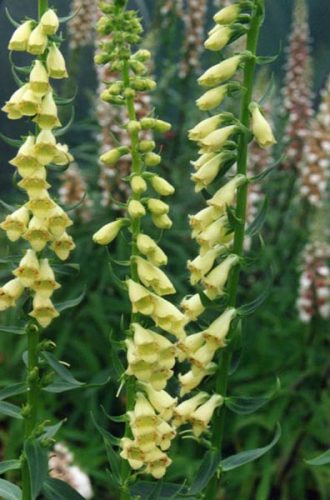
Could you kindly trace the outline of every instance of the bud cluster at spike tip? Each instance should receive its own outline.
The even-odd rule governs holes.
[[[8,215],[0,225],[1,229],[5,231],[10,241],[15,242],[21,238],[27,241],[30,247],[25,253],[14,273],[15,278],[0,289],[0,310],[14,306],[25,289],[29,289],[33,296],[33,307],[30,315],[43,327],[48,326],[58,313],[51,300],[53,293],[59,286],[56,280],[48,258],[40,258],[39,253],[48,247],[61,260],[66,260],[75,246],[71,236],[66,231],[73,224],[66,212],[53,200],[49,191],[50,185],[47,180],[48,165],[53,164],[64,167],[73,160],[67,145],[58,143],[53,130],[61,126],[56,103],[56,94],[52,87],[51,79],[61,79],[67,77],[65,61],[53,36],[59,30],[59,20],[54,10],[48,9],[42,16],[39,22],[32,20],[22,22],[13,34],[9,42],[9,50],[29,53],[38,57],[31,63],[31,70],[25,83],[11,96],[2,109],[13,121],[27,116],[37,125],[36,132],[25,137],[16,155],[10,162],[21,178],[17,185],[27,194],[28,200],[25,204]]]
[[[240,89],[240,82],[231,80],[252,56],[248,51],[226,58],[220,63],[205,71],[198,80],[200,85],[206,88],[206,92],[197,100],[197,106],[203,111],[216,110],[216,114],[204,119],[189,131],[189,138],[198,144],[200,157],[192,163],[194,171],[191,177],[195,185],[195,192],[204,191],[207,205],[196,214],[189,216],[192,236],[199,246],[199,256],[187,262],[192,286],[199,285],[200,291],[194,295],[186,297],[182,302],[181,307],[192,329],[208,308],[208,304],[226,297],[228,281],[233,268],[240,265],[240,257],[233,252],[234,228],[228,214],[229,210],[233,210],[238,190],[248,182],[245,175],[237,174],[226,179],[226,174],[237,161],[239,152],[238,147],[240,136],[247,132],[233,113],[219,112],[218,108],[227,96],[231,96]],[[191,333],[177,343],[179,361],[190,364],[190,369],[179,375],[181,397],[185,396],[199,387],[205,378],[213,375],[216,370],[215,357],[219,349],[226,349],[227,339],[233,325],[238,319],[238,311],[234,307],[218,305],[224,311],[209,324],[195,333]],[[215,23],[204,45],[209,50],[221,50],[246,33],[250,4],[246,2],[238,2],[226,7],[214,16]],[[179,404],[175,411],[177,415],[176,421],[177,425],[191,424],[194,436],[198,437],[207,430],[215,410],[224,403],[221,395],[209,395],[200,392]],[[250,108],[252,133],[261,148],[269,148],[276,142],[269,125],[257,104],[253,103]],[[181,417],[180,408],[189,408],[189,413],[186,418]],[[204,403],[194,411],[194,402],[198,406],[205,399]],[[213,188],[215,181],[217,188]]]
[[[164,476],[171,462],[168,451],[176,434],[173,418],[176,401],[167,391],[168,380],[172,377],[177,354],[176,339],[184,340],[186,316],[165,297],[175,293],[175,288],[161,267],[167,265],[167,256],[152,237],[144,233],[144,220],[149,217],[156,230],[169,229],[172,225],[169,213],[169,206],[159,197],[172,195],[175,187],[155,172],[162,159],[156,150],[156,144],[152,137],[156,133],[167,133],[171,125],[149,114],[139,114],[141,96],[154,89],[155,83],[148,74],[149,51],[139,49],[134,52],[131,45],[137,46],[141,40],[142,28],[135,12],[100,2],[101,15],[98,24],[100,44],[94,61],[102,66],[107,75],[107,84],[103,86],[101,100],[120,110],[121,123],[117,127],[124,130],[125,141],[120,145],[114,144],[102,151],[100,161],[115,170],[124,158],[128,168],[125,181],[129,187],[129,195],[126,205],[126,213],[102,227],[94,234],[94,241],[101,245],[109,245],[123,232],[134,241],[131,257],[131,275],[125,282],[132,307],[134,320],[126,332],[127,366],[125,377],[134,377],[137,391],[127,413],[130,431],[121,441],[121,457],[128,461],[132,469],[147,473],[158,479]],[[152,326],[147,328],[141,324],[146,318]]]

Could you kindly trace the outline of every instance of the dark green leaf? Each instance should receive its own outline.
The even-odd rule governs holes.
[[[27,387],[25,383],[17,383],[5,388],[0,390],[0,400],[4,400],[8,398],[9,397],[15,396],[23,393],[27,391]]]
[[[80,6],[76,11],[69,15],[64,17],[60,17],[59,20],[60,23],[65,23],[71,20],[76,17],[76,16],[79,12],[81,8]]]
[[[304,461],[309,465],[313,466],[317,466],[328,465],[330,462],[330,449],[327,450],[327,451],[316,457],[312,459],[306,460]]]
[[[45,429],[44,433],[42,434],[41,439],[51,439],[55,436],[66,420],[67,419],[65,419],[55,424],[50,426],[46,426]]]
[[[84,298],[86,293],[86,289],[84,289],[80,295],[77,298],[68,300],[64,302],[55,304],[56,309],[60,312],[62,312],[68,309],[74,308],[75,307],[81,303]]]
[[[25,442],[24,449],[28,464],[29,469],[30,483],[31,494],[32,500],[35,500],[38,496],[43,486],[43,484],[48,474],[48,455],[46,449],[40,445],[39,441],[35,440],[29,440]]]
[[[85,388],[85,384],[79,385],[70,383],[59,378],[55,380],[52,383],[42,389],[46,392],[47,392],[55,394],[59,394],[65,392],[78,389]]]
[[[43,493],[46,500],[84,500],[84,498],[75,490],[65,482],[60,480],[51,478],[47,478],[44,483],[43,488]]]
[[[9,8],[5,8],[5,10],[6,16],[12,25],[16,28],[20,26],[20,23],[15,20],[11,15],[8,9]]]
[[[279,55],[278,53],[277,55],[271,56],[258,56],[257,59],[257,64],[262,65],[266,65],[274,62],[278,59]]]
[[[115,481],[117,485],[120,485],[122,480],[121,477],[121,462],[122,460],[118,452],[114,450],[113,446],[118,446],[121,442],[97,423],[92,413],[92,419],[95,426],[98,431],[101,435],[103,439],[106,450],[107,456],[109,461],[111,472]]]
[[[262,172],[258,175],[249,178],[249,182],[252,183],[259,183],[265,179],[269,174],[273,172],[278,165],[282,163],[285,158],[285,155],[281,155],[275,162]]]
[[[204,489],[215,474],[218,468],[220,459],[221,459],[219,451],[215,450],[209,450],[205,455],[203,459],[199,469],[197,472],[196,477],[190,489],[189,488],[189,493],[193,494],[197,494],[203,491]]]
[[[271,290],[272,282],[273,281],[269,281],[268,284],[266,283],[265,287],[262,293],[253,301],[248,304],[242,306],[238,308],[238,312],[240,316],[248,316],[252,314],[265,302],[269,295]]]
[[[266,454],[277,443],[280,438],[281,434],[281,428],[279,424],[277,424],[276,434],[270,444],[264,447],[246,451],[231,456],[226,459],[222,460],[219,465],[220,465],[222,471],[225,472],[235,469],[256,460]]]
[[[254,220],[247,229],[246,234],[251,237],[252,237],[259,233],[265,221],[268,209],[268,201],[266,197],[258,214]]]
[[[71,115],[69,120],[67,124],[64,126],[55,130],[54,132],[54,136],[57,137],[63,136],[70,128],[72,126],[75,116],[75,111],[73,106],[72,108]]]
[[[21,140],[13,139],[10,138],[1,133],[0,134],[0,139],[1,139],[6,143],[11,146],[15,148],[19,148],[22,144],[22,142]]]
[[[281,387],[280,381],[278,378],[274,389],[264,396],[254,397],[229,397],[225,399],[225,404],[229,409],[235,413],[240,414],[247,415],[253,413],[268,403],[279,391]]]
[[[173,483],[162,482],[159,494],[159,500],[168,500],[171,498],[179,498],[178,495],[183,494],[189,498],[190,498],[187,488],[184,486]],[[137,481],[130,489],[132,497],[136,496],[140,496],[142,498],[148,497],[151,498],[150,496],[155,490],[155,483],[146,481]]]
[[[8,460],[0,463],[0,474],[2,474],[12,470],[19,470],[21,467],[21,461],[19,460]]]
[[[6,480],[0,479],[0,496],[2,500],[22,500],[22,492],[20,488]]]
[[[12,213],[16,210],[13,206],[8,204],[2,200],[0,198],[0,203],[5,209],[11,213]]]
[[[43,351],[42,353],[41,353],[43,357],[52,369],[58,374],[61,379],[70,384],[76,387],[83,385],[84,385],[84,383],[77,380],[76,380],[68,369],[56,359],[54,355],[48,352]]]
[[[14,418],[19,419],[23,419],[22,415],[21,414],[21,408],[8,402],[0,401],[0,414],[8,416]]]
[[[26,333],[24,328],[13,327],[9,326],[0,326],[0,334],[3,333],[5,333],[17,335],[23,335]]]

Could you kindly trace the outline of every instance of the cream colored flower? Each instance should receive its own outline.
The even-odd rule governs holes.
[[[53,35],[58,31],[59,27],[59,20],[57,15],[53,9],[48,9],[42,16],[40,20],[40,24],[44,33],[49,36]]]
[[[93,236],[93,241],[100,245],[107,245],[111,243],[118,235],[124,224],[124,219],[119,219],[107,224],[97,231]]]
[[[210,35],[204,44],[206,49],[213,51],[219,51],[223,49],[229,42],[231,38],[233,33],[232,29],[228,26],[217,26],[216,28]]]
[[[140,201],[134,199],[129,201],[127,209],[130,216],[130,217],[134,219],[138,219],[146,215],[146,211],[144,207]]]
[[[239,257],[234,254],[229,255],[215,268],[202,280],[208,292],[209,298],[213,300],[218,296],[222,294],[225,285],[228,279],[229,274],[232,268],[239,263]]]
[[[61,286],[56,282],[54,273],[49,263],[48,259],[41,259],[40,264],[39,275],[37,279],[36,279],[31,287],[39,296],[46,298],[50,298],[55,290],[57,290]]]
[[[203,368],[205,369],[198,370],[196,369],[189,371],[183,375],[181,374],[178,376],[181,388],[180,391],[180,396],[182,397],[186,394],[190,392],[195,388],[199,386],[203,379],[215,371],[217,364],[211,363]]]
[[[167,214],[169,211],[169,205],[158,199],[153,198],[149,198],[147,202],[147,206],[149,211],[154,215],[160,215]]]
[[[194,232],[194,236],[203,231],[208,226],[217,219],[218,219],[221,214],[221,210],[220,210],[213,206],[209,207],[206,207],[196,214],[189,216],[189,221],[192,228]]]
[[[145,256],[155,265],[159,267],[167,264],[168,260],[166,255],[161,248],[157,245],[155,241],[147,235],[140,233],[137,239],[137,246],[140,253]]]
[[[55,318],[59,316],[59,313],[58,313],[50,299],[43,296],[37,293],[33,300],[33,309],[31,313],[29,313],[30,316],[36,319],[39,324],[44,328],[50,325],[50,324]]]
[[[148,187],[146,182],[143,178],[143,177],[135,174],[131,180],[131,186],[133,193],[137,194],[141,194],[147,191]]]
[[[136,259],[138,276],[143,284],[147,287],[151,288],[159,295],[166,295],[175,293],[175,289],[170,281],[167,277],[165,273],[149,262],[141,257],[137,257]]]
[[[19,149],[16,157],[12,159],[9,163],[17,168],[19,173],[23,178],[32,176],[37,170],[42,168],[42,165],[38,161],[35,154],[34,150],[35,142],[35,136],[29,135],[23,144]]]
[[[138,312],[145,315],[149,315],[153,314],[155,307],[155,300],[156,296],[155,296],[140,284],[136,282],[131,279],[127,281],[129,297],[132,304],[134,314]]]
[[[56,207],[56,203],[52,199],[49,194],[48,190],[43,190],[38,192],[36,196],[31,196],[29,201],[26,206],[33,214],[36,218],[44,219],[48,217],[50,211]]]
[[[47,47],[48,42],[48,38],[43,31],[42,27],[39,23],[33,30],[30,35],[29,38],[27,48],[27,52],[34,55],[42,55],[45,51]]]
[[[267,149],[277,143],[277,142],[274,136],[270,125],[265,118],[261,112],[259,106],[255,103],[250,104],[250,109],[252,117],[252,131],[260,147]]]
[[[227,95],[228,91],[228,85],[222,85],[208,91],[203,94],[196,102],[199,109],[203,111],[207,111],[212,110],[220,105],[223,101]]]
[[[13,273],[16,277],[20,279],[24,287],[31,287],[36,279],[38,278],[39,274],[39,262],[35,252],[31,249],[28,249],[19,264],[19,266]]]
[[[32,70],[30,74],[29,83],[31,90],[37,94],[44,95],[48,92],[50,88],[49,81],[49,77],[46,69],[44,65],[41,61],[37,59],[34,63]]]
[[[40,108],[41,102],[41,98],[39,94],[35,93],[32,89],[28,87],[24,93],[19,104],[18,103],[18,108],[20,112],[23,116],[33,116],[38,113]]]
[[[0,226],[6,233],[9,240],[13,242],[17,241],[24,233],[26,231],[29,220],[29,212],[24,206],[8,215],[4,221],[0,225]]]
[[[230,24],[236,21],[240,13],[241,9],[240,5],[237,3],[235,4],[229,5],[225,7],[215,14],[213,18],[216,23],[224,25]]]
[[[217,191],[215,194],[207,203],[212,206],[224,211],[227,206],[232,204],[234,200],[236,194],[236,190],[248,181],[244,175],[238,174]]]
[[[200,141],[214,131],[220,126],[224,119],[222,113],[217,115],[213,116],[206,119],[197,124],[194,128],[189,131],[188,136],[190,140],[195,141]]]
[[[167,468],[171,465],[172,461],[166,454],[157,448],[156,448],[145,455],[145,461],[147,464],[146,468],[146,472],[152,475],[156,479],[161,479],[165,475]]]
[[[68,75],[64,58],[62,54],[56,45],[57,44],[52,44],[49,50],[47,57],[46,62],[48,73],[50,77],[56,79],[60,79],[67,78]]]
[[[221,347],[225,347],[226,343],[226,338],[230,330],[230,327],[233,320],[237,315],[237,310],[234,308],[229,308],[214,321],[210,324],[208,328],[202,332],[203,338],[209,343],[217,348]]]
[[[210,363],[213,360],[217,347],[208,343],[204,343],[198,350],[189,355],[189,359],[193,366],[192,372],[194,368],[198,368],[197,373]]]
[[[194,321],[205,311],[205,307],[203,305],[199,294],[198,293],[194,295],[183,299],[180,305],[187,319],[187,321]]]
[[[18,184],[19,187],[25,190],[30,198],[36,198],[43,192],[52,186],[46,181],[47,174],[46,170],[43,166],[34,172],[31,176],[25,176]]]
[[[189,420],[191,421],[193,428],[193,432],[196,437],[199,437],[207,429],[215,411],[218,407],[222,405],[224,400],[222,396],[218,395],[213,395],[209,400],[192,413]]]
[[[200,392],[194,396],[184,401],[174,408],[174,426],[178,427],[188,422],[192,414],[197,408],[199,406],[206,401],[209,396],[206,392]]]
[[[154,190],[158,193],[163,196],[168,196],[172,195],[175,191],[175,189],[169,182],[164,179],[160,177],[155,175],[156,176],[153,176],[151,180],[151,184]]]
[[[56,205],[52,210],[48,212],[47,217],[48,228],[51,234],[58,240],[64,233],[67,228],[74,224],[72,221],[64,210],[60,206]]]
[[[202,256],[198,256],[192,261],[189,260],[187,266],[191,274],[190,280],[192,285],[194,285],[200,281],[212,268],[216,259],[219,254],[219,249],[211,249]]]
[[[33,121],[42,129],[50,130],[56,127],[62,126],[58,118],[57,106],[56,106],[53,95],[53,92],[48,92],[41,102],[40,108],[37,115]]]
[[[141,468],[144,464],[144,453],[140,449],[136,443],[136,442],[128,438],[121,438],[121,444],[122,450],[119,455],[124,459],[128,460],[130,466],[133,470],[137,470]]]
[[[12,36],[9,42],[8,49],[12,51],[27,51],[28,42],[32,31],[33,21],[26,21],[17,27]]]
[[[34,148],[34,153],[36,158],[40,164],[45,165],[49,163],[53,160],[56,153],[56,138],[50,130],[41,130],[36,139],[36,142]]]
[[[71,252],[75,247],[72,237],[65,232],[64,232],[62,236],[57,240],[53,241],[50,247],[55,253],[59,259],[63,261],[67,259],[69,256]]]
[[[239,128],[235,125],[229,125],[212,132],[204,138],[200,140],[202,147],[204,152],[215,152],[220,151],[225,144],[234,134],[238,132]]]
[[[158,413],[163,420],[167,421],[172,418],[173,412],[177,402],[177,398],[173,398],[170,394],[163,390],[159,391],[155,391],[151,385],[147,384],[143,384],[143,387],[146,392],[149,401],[153,407]]]
[[[171,441],[176,437],[176,432],[174,428],[169,425],[166,421],[163,421],[158,425],[157,430],[158,437],[156,442],[162,451],[165,451],[169,449],[171,445]]]
[[[211,250],[216,244],[220,255],[226,249],[222,245],[228,244],[232,241],[233,233],[231,228],[230,228],[227,215],[224,215],[218,219],[205,228],[205,230],[198,234],[196,238],[199,245],[205,249],[205,253],[203,253],[203,256]]]
[[[208,87],[212,87],[220,84],[232,78],[235,74],[238,68],[242,61],[241,55],[235,55],[210,68],[198,79],[198,83],[203,86]]]
[[[11,280],[4,285],[0,289],[0,311],[3,311],[7,309],[16,305],[16,302],[24,292],[24,287],[20,279],[16,278],[16,279]]]
[[[24,239],[28,241],[35,252],[39,252],[43,250],[48,242],[51,240],[51,235],[49,231],[46,223],[44,219],[35,216],[30,219],[27,231],[23,234]]]

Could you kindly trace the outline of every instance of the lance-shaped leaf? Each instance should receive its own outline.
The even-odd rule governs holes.
[[[27,460],[29,469],[30,485],[31,496],[32,500],[36,500],[43,486],[44,482],[47,477],[48,473],[48,457],[46,449],[42,447],[40,443],[36,440],[27,440],[24,446],[24,450]]]
[[[21,461],[19,460],[8,460],[6,461],[2,461],[0,464],[0,474],[3,474],[9,471],[14,470],[19,470],[21,467]]]
[[[0,498],[4,500],[22,500],[22,492],[20,488],[14,484],[8,481],[1,479],[0,480]]]
[[[42,356],[48,364],[56,373],[61,379],[71,385],[72,388],[76,388],[85,385],[83,382],[81,382],[74,378],[70,371],[61,363],[56,359],[54,355],[48,352],[43,351],[41,354]]]
[[[75,116],[75,112],[74,107],[72,107],[71,114],[70,118],[67,124],[62,127],[55,130],[54,132],[54,136],[57,137],[63,136],[71,127],[74,121]]]
[[[306,460],[304,461],[309,465],[313,466],[317,466],[328,465],[330,462],[330,449],[327,450],[327,451],[316,457],[312,459]]]
[[[19,395],[27,391],[27,387],[25,383],[16,383],[18,384],[13,384],[10,386],[0,390],[0,399],[1,401],[13,396]]]
[[[26,333],[24,328],[7,326],[0,326],[0,334],[2,333],[18,335],[23,335]]]
[[[270,451],[275,445],[279,441],[281,434],[281,428],[279,424],[277,424],[276,432],[274,437],[270,444],[264,447],[245,451],[231,456],[221,461],[219,464],[222,472],[227,472],[242,466],[246,464],[256,460],[264,455]]]
[[[265,198],[261,208],[260,209],[258,214],[251,224],[249,226],[246,231],[246,234],[251,237],[252,237],[259,233],[266,219],[266,217],[268,209],[268,200],[269,199]]]
[[[56,424],[47,426],[45,426],[45,428],[44,432],[40,438],[40,440],[52,439],[55,436],[62,426],[66,421],[66,419],[64,419]]]
[[[121,474],[121,464],[122,460],[120,457],[118,452],[114,450],[114,446],[120,446],[120,440],[112,435],[97,423],[92,413],[92,419],[94,424],[96,428],[100,434],[102,436],[110,466],[112,476],[116,484],[120,485],[122,481]]]
[[[269,295],[271,290],[272,280],[268,280],[270,281],[266,284],[264,289],[262,293],[253,301],[249,303],[238,308],[238,314],[241,316],[248,316],[252,314],[265,302]]]
[[[62,500],[66,499],[71,500],[84,500],[84,498],[74,489],[65,482],[60,480],[51,478],[47,478],[44,483],[42,491],[43,495],[46,500]]]
[[[79,305],[83,300],[85,296],[86,292],[86,288],[84,288],[84,289],[80,295],[76,298],[65,301],[60,303],[54,304],[55,308],[60,312],[73,308]]]
[[[272,399],[277,395],[281,387],[280,381],[281,380],[277,379],[275,388],[264,396],[254,397],[229,397],[225,399],[225,404],[229,409],[235,413],[239,414],[248,415],[253,413],[258,410],[264,406]]]
[[[13,404],[4,401],[0,401],[0,414],[8,416],[17,419],[23,419],[22,415],[21,414],[21,408]]]
[[[5,10],[6,16],[12,25],[16,28],[18,28],[20,25],[20,23],[15,20],[11,15],[8,9],[9,8],[5,8]]]
[[[189,488],[189,493],[193,494],[197,494],[203,491],[211,479],[216,473],[218,469],[221,456],[218,450],[213,449],[208,451],[205,455],[197,472],[196,477],[190,489]]]

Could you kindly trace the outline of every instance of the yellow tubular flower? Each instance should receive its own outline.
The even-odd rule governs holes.
[[[198,437],[207,429],[216,408],[222,405],[224,400],[222,396],[218,395],[213,395],[209,400],[192,413],[189,419],[191,421],[193,428],[193,434]]]
[[[166,421],[163,421],[158,425],[157,430],[158,437],[156,442],[162,451],[165,451],[169,449],[171,445],[171,441],[176,437],[176,432],[174,428],[169,425]]]
[[[237,310],[234,308],[229,308],[219,317],[214,321],[211,324],[207,329],[202,332],[203,338],[210,344],[218,348],[226,346],[225,340],[230,330],[231,323],[237,315]]]
[[[16,300],[20,298],[24,291],[24,287],[20,279],[17,278],[10,281],[0,288],[0,311],[3,311],[7,309],[16,305]]]
[[[18,103],[18,108],[21,114],[25,116],[34,116],[39,111],[41,103],[41,99],[40,95],[33,92],[31,88],[28,87],[24,93],[19,104]]]
[[[165,273],[152,264],[141,257],[137,257],[136,260],[137,266],[137,270],[139,277],[141,281],[145,286],[153,289],[157,294],[162,296],[165,295],[172,294],[176,292],[171,282],[167,277]]]
[[[187,319],[187,321],[194,321],[205,311],[205,307],[203,305],[199,294],[196,294],[192,296],[184,299],[183,299],[180,305]]]
[[[213,18],[215,22],[219,24],[224,25],[230,24],[236,21],[240,13],[240,6],[237,2],[236,4],[230,5],[226,7],[225,7],[215,14]]]
[[[155,265],[159,267],[167,264],[168,260],[166,255],[161,248],[157,245],[155,241],[147,235],[139,233],[137,240],[137,246],[140,253],[145,256]]]
[[[203,248],[205,248],[206,253],[216,245],[220,245],[224,245],[232,241],[232,231],[229,227],[228,216],[224,215],[206,227],[206,229],[197,235],[196,239],[199,244]],[[225,249],[223,246],[222,248],[223,252]],[[220,246],[219,251],[221,247]]]
[[[71,220],[63,209],[57,205],[53,209],[48,212],[47,217],[48,228],[51,234],[57,239],[58,239],[64,234],[65,230],[73,224],[72,220]]]
[[[201,232],[221,215],[221,210],[220,210],[213,206],[207,207],[203,209],[195,215],[189,216],[190,227],[197,233]]]
[[[205,343],[204,338],[203,332],[197,332],[199,333],[192,334],[186,337],[185,339],[178,342],[177,346],[178,348],[181,352],[181,354],[179,353],[180,360],[183,361],[192,354],[194,353]]]
[[[25,141],[18,151],[16,157],[12,159],[9,163],[14,166],[18,168],[19,173],[24,179],[24,177],[33,175],[36,171],[42,167],[42,166],[38,161],[35,155],[34,149],[35,143],[35,137],[30,135]]]
[[[169,211],[169,205],[165,203],[158,199],[150,198],[147,203],[148,210],[154,215],[160,215],[167,214]]]
[[[155,296],[145,288],[141,285],[130,279],[127,281],[129,297],[131,302],[133,306],[133,312],[135,313],[139,312],[145,315],[150,315],[153,313],[155,306]]]
[[[252,117],[252,131],[260,147],[266,149],[271,147],[277,143],[272,131],[271,127],[261,112],[259,106],[255,103],[250,104],[250,109]]]
[[[188,136],[190,140],[195,141],[200,141],[218,128],[218,126],[222,123],[223,119],[221,114],[219,114],[208,118],[202,121],[189,131]]]
[[[36,279],[31,287],[40,297],[46,298],[50,298],[56,289],[60,288],[60,285],[56,282],[54,273],[51,267],[50,267],[48,259],[41,259],[38,279]]]
[[[0,226],[6,233],[9,240],[13,242],[17,241],[24,233],[26,231],[29,220],[29,212],[24,206],[7,216],[5,220],[0,224]]]
[[[44,296],[37,293],[33,300],[33,309],[31,313],[29,313],[30,316],[36,319],[39,324],[44,328],[50,325],[50,324],[55,318],[59,316],[59,314],[56,310],[54,306],[49,298],[45,298]]]
[[[52,92],[48,92],[42,101],[39,109],[38,114],[33,121],[42,129],[50,130],[56,127],[62,126],[58,118],[57,106],[56,106]]]
[[[52,44],[49,50],[46,61],[47,68],[49,76],[54,79],[60,79],[67,78],[68,75],[64,58],[62,54],[56,45],[57,44]]]
[[[212,132],[204,138],[203,137],[200,141],[204,152],[215,152],[220,151],[225,144],[231,137],[233,135],[238,132],[239,128],[235,125],[229,125],[219,129]]]
[[[27,21],[17,27],[17,28],[14,32],[9,42],[8,49],[12,51],[27,51],[28,42],[32,31],[33,21]]]
[[[169,182],[162,178],[158,176],[153,176],[151,180],[151,184],[154,190],[159,194],[163,196],[168,196],[172,195],[175,191],[175,189]]]
[[[137,445],[136,442],[128,438],[121,438],[121,444],[122,450],[119,455],[124,459],[128,460],[130,467],[134,470],[138,470],[143,467],[144,463],[144,454]]]
[[[44,95],[48,92],[50,88],[49,81],[49,77],[46,69],[44,65],[40,60],[35,60],[33,68],[30,74],[29,85],[31,89],[34,93]]]
[[[240,186],[247,182],[246,176],[238,174],[232,180],[227,183],[217,191],[215,195],[208,201],[208,204],[221,210],[225,210],[226,206],[232,204],[237,190]]]
[[[72,250],[74,250],[75,246],[72,237],[65,232],[64,232],[62,236],[57,240],[56,240],[52,243],[50,247],[55,253],[60,260],[65,261],[69,256]]]
[[[30,220],[27,231],[25,232],[23,237],[28,241],[33,249],[37,252],[39,252],[43,250],[48,242],[51,240],[51,235],[44,219],[35,216]]]
[[[173,224],[172,220],[166,215],[168,214],[164,214],[162,215],[152,215],[152,219],[153,223],[157,228],[166,230],[171,228]]]
[[[173,412],[176,406],[177,398],[174,398],[164,390],[159,391],[155,391],[151,385],[147,384],[143,384],[143,387],[145,390],[149,401],[155,410],[159,413],[160,417],[166,421],[170,420],[172,418]]]
[[[242,60],[240,55],[235,55],[208,69],[198,80],[199,84],[205,87],[213,87],[217,85],[221,84],[230,79],[234,76]]]
[[[184,401],[174,408],[174,415],[175,417],[173,422],[176,427],[183,425],[188,422],[191,415],[197,408],[199,406],[206,401],[209,396],[206,392],[199,392],[198,394],[191,398]]]
[[[208,292],[209,298],[213,300],[218,296],[222,294],[225,285],[228,279],[229,273],[234,266],[238,264],[239,260],[239,256],[233,254],[228,256],[227,258],[216,267],[202,280]]]
[[[204,44],[206,49],[213,51],[219,51],[223,49],[229,42],[233,34],[232,29],[228,26],[217,26],[216,28],[205,42]]]
[[[191,274],[190,280],[192,285],[194,285],[200,281],[212,268],[217,257],[220,252],[216,249],[211,249],[202,256],[196,257],[193,261],[189,261],[187,266]]]
[[[30,35],[29,38],[27,48],[27,52],[28,52],[33,55],[41,55],[45,52],[48,42],[48,38],[43,31],[42,25],[38,24],[33,30]]]
[[[47,174],[46,170],[43,166],[37,170],[30,176],[25,176],[18,184],[18,186],[25,190],[30,198],[36,198],[42,192],[50,188],[52,186],[46,181]]]
[[[63,145],[59,143],[56,144],[56,149],[55,154],[53,158],[53,163],[60,166],[64,166],[69,164],[70,163],[74,160],[74,157],[70,154],[69,149],[67,145]]]
[[[179,380],[181,388],[180,391],[180,396],[182,397],[190,392],[194,389],[199,386],[203,379],[214,372],[216,368],[216,363],[211,363],[208,365],[204,367],[206,368],[199,370],[194,369],[188,372],[183,375],[179,373]]]
[[[36,142],[34,148],[34,154],[40,164],[45,165],[49,163],[53,160],[56,153],[56,140],[53,134],[50,130],[41,130],[36,139]]]
[[[154,296],[154,305],[152,313],[150,314],[152,318],[158,326],[169,333],[171,333],[180,339],[185,337],[184,327],[186,323],[186,319],[184,315],[172,304],[166,300],[160,297]]]
[[[204,343],[197,351],[189,355],[189,359],[193,366],[192,369],[193,373],[195,370],[197,367],[197,373],[210,363],[213,360],[217,347],[214,346],[207,343]]]
[[[167,468],[171,465],[172,461],[166,454],[157,448],[146,454],[145,461],[147,464],[146,468],[146,472],[152,475],[156,479],[161,479],[165,474]]]
[[[42,219],[47,218],[49,211],[56,207],[56,203],[52,200],[47,190],[43,190],[40,192],[38,192],[36,197],[32,196],[26,206],[32,212],[35,217]]]
[[[208,111],[213,109],[217,107],[222,103],[226,96],[228,91],[228,85],[222,85],[208,91],[203,94],[196,102],[198,108],[202,111]]]
[[[19,267],[12,273],[19,278],[22,283],[24,287],[30,287],[39,276],[39,262],[35,252],[31,249],[28,249],[19,264]]]
[[[123,226],[124,222],[123,219],[117,219],[117,220],[107,224],[100,229],[94,234],[93,239],[94,242],[100,245],[107,245],[111,243],[118,235]]]
[[[59,27],[59,20],[57,15],[53,9],[48,9],[42,16],[40,20],[40,24],[44,33],[49,36],[53,35],[58,31]]]

